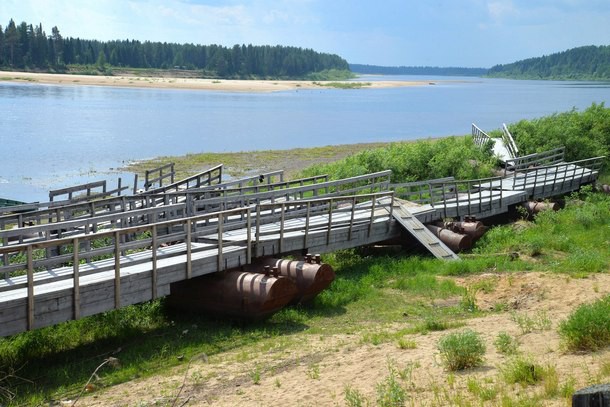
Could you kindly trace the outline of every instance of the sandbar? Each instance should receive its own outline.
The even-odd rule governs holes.
[[[111,86],[120,87],[149,88],[180,89],[231,92],[272,92],[305,89],[327,89],[330,87],[324,85],[334,81],[276,80],[240,80],[185,78],[157,77],[147,77],[120,75],[114,76],[42,73],[2,71],[0,75],[0,82],[19,82],[64,85]],[[363,80],[363,88],[390,88],[416,86],[431,85],[435,82],[423,81],[370,81]]]

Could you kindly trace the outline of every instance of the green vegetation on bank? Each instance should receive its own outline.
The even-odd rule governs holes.
[[[449,137],[439,139],[423,140],[407,143],[392,143],[376,149],[368,149],[349,156],[339,161],[311,166],[303,171],[301,175],[308,176],[323,174],[329,174],[332,179],[345,178],[378,171],[392,170],[392,182],[406,182],[451,176],[461,179],[471,179],[491,176],[494,167],[497,163],[489,151],[484,151],[475,146],[470,137]]]
[[[605,107],[604,103],[598,104],[593,103],[590,107],[581,112],[574,109],[568,112],[559,113],[533,120],[523,120],[508,126],[517,143],[522,154],[528,154],[545,151],[562,146],[566,147],[566,160],[571,161],[603,156],[607,157],[606,163],[610,165],[610,108]]]
[[[235,45],[230,48],[218,45],[181,44],[131,40],[101,41],[69,37],[64,38],[57,27],[52,27],[52,34],[47,36],[41,24],[34,26],[25,22],[18,25],[11,19],[4,29],[0,25],[0,69],[5,69],[62,72],[76,71],[91,74],[112,74],[112,68],[140,68],[173,69],[197,71],[199,77],[209,77],[249,79],[285,78],[296,79],[326,80],[324,72],[331,71],[343,71],[343,78],[350,75],[348,63],[337,55],[317,52],[313,50],[286,46]]]
[[[487,76],[500,78],[519,79],[577,80],[610,80],[610,46],[583,46],[545,56],[527,59],[508,64],[494,66],[487,71]]]
[[[372,84],[369,82],[333,82],[325,83],[315,82],[313,83],[319,86],[335,88],[340,89],[358,89],[369,86]]]
[[[187,367],[190,360],[205,356],[212,365],[230,357],[247,359],[270,350],[294,350],[302,347],[303,335],[319,338],[331,335],[357,335],[363,343],[375,346],[385,343],[395,343],[405,351],[417,347],[411,335],[458,327],[471,317],[493,312],[508,312],[509,304],[501,300],[488,311],[479,311],[473,291],[489,289],[484,280],[474,287],[459,287],[453,278],[478,273],[516,273],[527,271],[561,272],[566,280],[609,271],[610,253],[607,249],[610,238],[610,196],[586,189],[565,198],[564,207],[560,212],[544,212],[532,219],[526,215],[518,223],[493,227],[460,262],[443,262],[432,258],[391,251],[348,250],[325,255],[323,260],[333,266],[338,278],[310,306],[287,307],[265,322],[243,324],[196,315],[177,314],[166,308],[164,301],[160,300],[17,335],[0,339],[0,403],[7,405],[48,405],[50,400],[75,399],[95,369],[111,357],[118,359],[118,365],[108,363],[98,371],[94,383],[97,388],[162,373],[176,366]],[[489,175],[495,163],[489,153],[473,148],[471,137],[452,137],[413,143],[396,143],[355,153],[345,150],[346,157],[336,163],[315,165],[303,173],[329,173],[336,178],[391,168],[396,182],[451,176],[473,178]],[[595,142],[594,150],[608,148],[608,108],[595,105],[583,113],[571,112],[526,123],[532,139],[549,127],[545,121],[563,120],[563,127],[575,137]],[[540,404],[545,397],[568,396],[575,390],[571,381],[559,382],[553,367],[539,368],[535,362],[523,357],[500,367],[509,383],[543,382],[545,394],[533,396],[529,405]],[[565,337],[579,337],[591,325],[606,326],[607,304],[606,299],[599,308],[570,317],[559,328]],[[392,367],[388,378],[378,384],[378,402],[404,400],[409,371]],[[482,400],[511,401],[510,391],[503,395],[501,388],[473,380],[468,390]],[[545,314],[530,317],[515,313],[513,320],[523,334],[540,329],[552,329]],[[518,353],[518,341],[504,335],[496,340],[496,345],[504,354]],[[258,381],[277,365],[264,365],[253,370]],[[358,389],[350,388],[345,397],[355,403],[364,399]],[[563,137],[564,132],[557,131],[546,134],[544,142],[559,142],[552,137]],[[538,370],[534,380],[521,374],[523,367]],[[317,156],[333,156],[332,147],[317,149]],[[593,347],[610,346],[609,337],[595,334],[603,339]],[[578,143],[567,149],[578,158]],[[474,355],[484,356],[474,340]],[[520,137],[530,140],[514,131],[520,146]],[[312,367],[311,376],[319,374]],[[577,127],[582,122],[591,126]]]

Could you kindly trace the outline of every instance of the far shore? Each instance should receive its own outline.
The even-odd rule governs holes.
[[[112,86],[119,87],[181,89],[231,92],[272,92],[302,89],[321,89],[328,88],[323,85],[338,81],[275,80],[240,80],[185,78],[148,77],[121,75],[114,76],[92,75],[38,73],[4,71],[0,73],[0,82],[21,82],[62,85]],[[390,88],[433,85],[437,82],[423,81],[364,81],[363,88]]]

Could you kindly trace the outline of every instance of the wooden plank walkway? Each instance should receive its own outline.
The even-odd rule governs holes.
[[[248,264],[258,257],[308,251],[322,253],[376,243],[398,237],[404,229],[415,236],[439,258],[453,259],[457,257],[421,230],[423,224],[445,218],[471,216],[482,218],[508,211],[509,207],[533,198],[546,198],[574,191],[597,178],[604,157],[534,168],[522,168],[505,177],[461,181],[446,179],[402,185],[402,193],[418,202],[395,201],[395,191],[389,191],[389,171],[349,179],[247,193],[202,199],[196,204],[225,210],[191,216],[169,216],[133,225],[120,219],[127,214],[113,214],[87,221],[71,220],[74,234],[51,233],[52,228],[59,230],[70,223],[59,222],[50,227],[47,239],[0,246],[0,293],[0,336],[5,336],[168,295],[171,283]],[[103,222],[109,226],[113,221],[121,227],[82,234],[83,225]],[[172,210],[160,200],[152,211]],[[56,252],[51,256],[45,255],[51,247]],[[36,227],[46,231],[49,226],[44,224]]]

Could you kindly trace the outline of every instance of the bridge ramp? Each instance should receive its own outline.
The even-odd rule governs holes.
[[[405,230],[406,230],[421,243],[437,258],[445,260],[460,260],[460,258],[449,248],[408,210],[406,205],[396,198],[392,210],[392,215],[396,221],[402,225]]]

